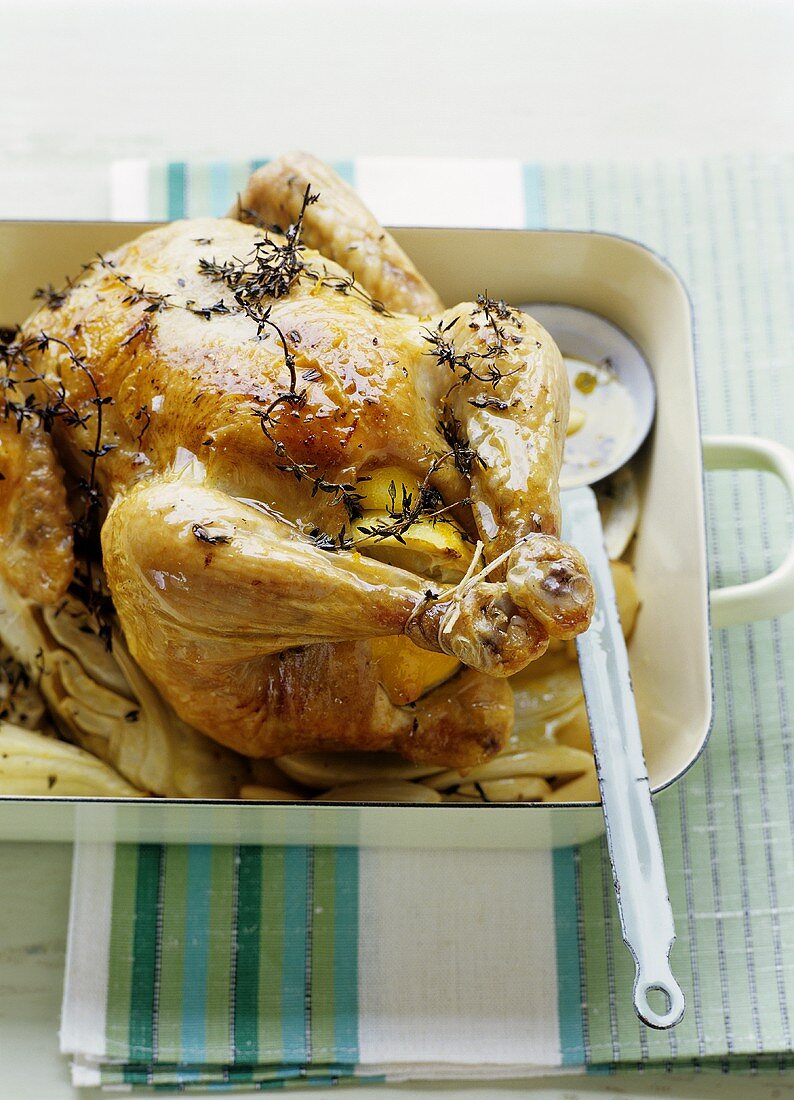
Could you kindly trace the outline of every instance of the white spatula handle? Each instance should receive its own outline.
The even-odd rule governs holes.
[[[683,993],[671,971],[669,957],[675,934],[658,831],[652,803],[626,649],[619,618],[609,561],[603,543],[603,533],[594,493],[587,487],[563,493],[564,537],[586,556],[596,590],[596,610],[590,628],[576,641],[606,826],[606,833],[623,938],[635,961],[634,1007],[640,1019],[653,1028],[670,1028],[680,1021],[686,1007]],[[666,1002],[666,1009],[656,1012],[648,1002],[648,993],[658,989]]]

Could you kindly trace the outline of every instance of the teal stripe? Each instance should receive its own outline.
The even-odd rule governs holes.
[[[338,175],[351,186],[355,186],[355,166],[353,161],[347,160],[342,161],[337,161],[333,162],[333,166]]]
[[[187,171],[185,162],[170,162],[167,169],[167,219],[172,220],[186,217],[187,201]]]
[[[359,890],[359,853],[357,848],[343,847],[336,849],[334,913],[335,917],[334,940],[334,1017],[335,1058],[341,1062],[357,1063],[359,1055],[358,1011]]]
[[[544,228],[546,224],[546,214],[543,173],[541,167],[536,164],[524,164],[523,171],[525,222],[525,228]]]
[[[554,849],[552,854],[555,910],[558,1003],[561,1057],[563,1065],[581,1065],[585,1057],[582,1011],[582,981],[578,931],[578,914],[574,848]]]
[[[148,1061],[153,1057],[154,1035],[154,1004],[158,896],[163,846],[146,844],[139,846],[136,885],[132,983],[130,997],[129,1042],[130,1060]]]
[[[287,847],[285,854],[284,938],[282,982],[282,1039],[285,1060],[305,1061],[307,1057],[306,1012],[306,967],[308,936],[307,912],[309,849],[305,847]]]
[[[257,1061],[259,961],[259,922],[261,901],[262,877],[261,848],[243,845],[239,850],[236,960],[234,986],[235,993],[234,1012],[234,1059],[236,1063],[252,1063]]]
[[[200,1063],[206,1059],[206,996],[209,935],[210,890],[212,849],[210,845],[191,845],[188,852],[185,927],[182,1026],[182,1057],[184,1061]]]
[[[250,162],[249,169],[250,173],[252,174],[260,168],[269,163],[269,159],[255,159]]]
[[[213,162],[210,166],[209,182],[210,192],[210,205],[209,214],[214,217],[223,217],[231,205],[233,197],[232,192],[230,167],[228,162]]]

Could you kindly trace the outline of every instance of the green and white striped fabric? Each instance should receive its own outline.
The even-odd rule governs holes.
[[[604,844],[552,853],[364,852],[347,849],[80,846],[76,856],[61,1046],[74,1057],[76,1082],[250,1089],[346,1079],[489,1077],[604,1070],[617,1065],[678,1069],[788,1068],[791,1064],[794,999],[794,757],[791,696],[794,691],[794,615],[773,621],[719,632],[714,637],[716,720],[708,750],[685,778],[656,799],[678,936],[673,958],[690,1004],[684,1022],[670,1033],[653,1033],[636,1021],[630,1000],[633,965],[621,941]],[[635,165],[533,166],[515,162],[366,159],[338,166],[386,223],[595,228],[639,239],[671,259],[694,296],[701,414],[705,431],[764,434],[790,444],[794,393],[794,157]],[[773,480],[747,473],[709,476],[707,498],[712,580],[725,585],[768,572],[788,540],[786,501]],[[112,169],[116,217],[167,217],[224,212],[255,163],[157,166],[129,161]]]

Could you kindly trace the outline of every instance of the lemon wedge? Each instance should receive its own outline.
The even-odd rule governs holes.
[[[392,527],[399,521],[387,511],[366,511],[352,526],[352,533],[359,551],[379,560],[439,582],[454,584],[464,576],[473,556],[473,546],[466,541],[462,530],[451,520],[420,517],[399,535],[380,536],[370,533]]]
[[[377,670],[377,676],[393,705],[400,706],[414,702],[432,688],[446,681],[459,668],[459,663],[454,657],[421,649],[404,636],[372,637],[370,643]]]
[[[363,498],[361,502],[362,507],[369,510],[386,511],[396,503],[397,508],[401,507],[403,496],[403,487],[415,502],[421,487],[416,475],[399,466],[385,466],[369,473],[368,480],[363,480],[357,484],[356,488]],[[393,501],[391,492],[395,493]]]

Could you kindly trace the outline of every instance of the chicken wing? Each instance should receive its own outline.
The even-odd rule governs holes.
[[[390,310],[421,315],[437,313],[443,308],[441,300],[389,233],[381,227],[353,190],[329,167],[309,154],[295,152],[276,159],[256,171],[230,214],[244,218],[254,216],[265,225],[274,225],[286,229],[297,220],[307,188],[321,196],[322,201],[308,207],[303,220],[305,244],[349,270],[361,286]]]

